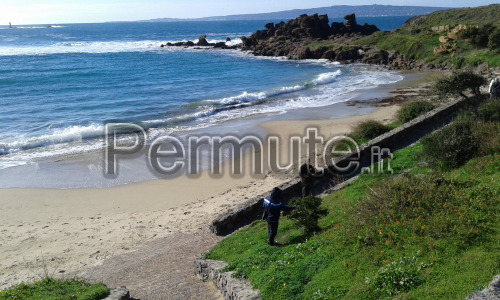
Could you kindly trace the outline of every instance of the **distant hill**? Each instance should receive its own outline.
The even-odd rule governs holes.
[[[286,20],[295,18],[302,14],[327,14],[331,18],[341,18],[348,14],[355,13],[357,17],[397,16],[412,16],[428,14],[436,11],[450,9],[443,7],[402,6],[380,5],[374,5],[352,6],[340,5],[342,6],[335,6],[305,9],[299,9],[284,11],[267,13],[253,14],[248,14],[221,16],[216,16],[200,18],[190,19],[162,18],[147,20],[145,22],[163,22],[188,21],[235,21],[258,20]]]

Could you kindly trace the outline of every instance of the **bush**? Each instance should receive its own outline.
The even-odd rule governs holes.
[[[294,222],[297,227],[302,227],[305,233],[309,234],[315,231],[319,230],[318,224],[318,220],[322,217],[327,215],[329,211],[320,208],[322,202],[321,198],[316,197],[312,196],[301,198],[292,198],[291,203],[297,207],[289,214],[289,218]]]
[[[496,153],[500,153],[500,122],[478,122],[473,129],[473,133],[474,137],[478,140],[479,147],[477,153],[478,156],[488,155]]]
[[[356,127],[355,126],[351,135],[354,139],[372,139],[376,137],[389,131],[390,129],[385,125],[379,122],[371,120],[367,121],[365,121],[359,124]]]
[[[412,102],[404,104],[402,108],[399,111],[397,117],[398,121],[405,123],[412,120],[421,115],[427,112],[432,110],[435,106],[431,103],[427,101],[414,101],[416,102]]]
[[[489,23],[484,25],[480,27],[472,27],[470,26],[466,29],[460,33],[460,37],[463,38],[469,39],[472,45],[473,45],[480,48],[485,48],[488,46],[490,33],[495,30],[495,26],[493,24]]]
[[[485,78],[470,71],[461,71],[450,76],[450,77],[441,79],[436,82],[434,86],[435,91],[439,94],[443,96],[454,95],[459,95],[467,99],[468,97],[464,94],[468,89],[476,96],[480,96],[480,87],[486,84],[486,80]]]
[[[0,292],[0,299],[69,299],[92,300],[102,299],[109,295],[109,290],[103,283],[91,284],[82,279],[58,280],[48,277],[44,279],[30,284],[22,283],[9,289],[4,290]]]
[[[500,121],[500,101],[494,99],[490,99],[479,106],[477,112],[480,119],[486,122],[493,121]]]
[[[399,260],[391,262],[377,272],[373,279],[367,278],[367,282],[374,288],[377,293],[387,296],[393,296],[400,292],[408,291],[424,282],[420,275],[420,271],[428,265],[422,263],[418,263],[416,256],[412,257],[401,257]]]
[[[475,155],[478,149],[479,145],[477,138],[473,135],[472,130],[475,124],[471,117],[460,117],[451,124],[436,132],[423,138],[422,141],[424,155],[429,159],[431,163],[435,163],[446,168],[455,168],[461,166]]]
[[[500,48],[500,27],[498,27],[490,34],[488,43],[488,47],[490,50],[494,50],[498,51]]]

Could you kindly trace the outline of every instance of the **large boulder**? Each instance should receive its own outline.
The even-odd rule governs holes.
[[[312,49],[307,48],[307,45],[329,39],[333,40],[339,44],[347,44],[363,35],[367,35],[379,30],[375,25],[358,25],[354,14],[346,15],[344,23],[333,23],[330,27],[328,15],[309,15],[303,14],[297,18],[287,22],[269,23],[265,24],[265,29],[257,31],[247,38],[242,38],[242,49],[250,50],[256,55],[262,55],[269,56],[273,55],[286,56],[293,59],[316,58],[321,58],[329,50],[321,47]],[[342,51],[329,52],[326,56],[330,59],[347,60],[353,60],[361,58],[355,50],[342,53]],[[373,59],[378,61],[380,57]]]
[[[488,287],[481,291],[470,295],[465,299],[467,300],[481,300],[496,299],[500,299],[500,275],[496,275],[490,283]]]
[[[195,44],[198,46],[207,46],[211,45],[207,42],[206,37],[206,35],[202,35],[198,38],[198,42]]]
[[[306,59],[310,59],[313,58],[312,53],[309,47],[300,47],[293,50],[292,51],[288,56],[289,59],[298,60]]]
[[[354,13],[353,14],[347,15],[344,18],[344,24],[346,28],[350,31],[355,29],[357,25],[356,17]]]

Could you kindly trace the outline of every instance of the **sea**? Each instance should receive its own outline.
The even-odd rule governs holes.
[[[105,123],[132,123],[141,125],[150,137],[167,134],[187,134],[206,130],[214,132],[244,129],[247,125],[241,121],[264,115],[271,119],[284,114],[312,108],[321,108],[348,101],[364,90],[404,79],[399,73],[374,69],[360,64],[346,65],[320,60],[291,61],[284,58],[255,57],[250,53],[237,50],[220,50],[205,48],[159,47],[167,42],[196,41],[200,35],[205,34],[209,42],[225,42],[229,45],[239,44],[242,36],[249,36],[270,21],[217,21],[203,22],[122,22],[83,24],[60,24],[0,26],[0,188],[73,188],[106,187],[153,179],[146,169],[142,173],[106,180],[103,176],[102,156],[96,160],[84,158],[85,154],[102,151]],[[392,30],[401,26],[410,16],[358,18],[358,23],[376,24],[381,30]]]

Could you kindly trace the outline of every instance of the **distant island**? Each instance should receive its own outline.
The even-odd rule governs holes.
[[[359,17],[397,16],[412,16],[429,14],[436,11],[450,9],[445,7],[402,6],[380,5],[371,5],[353,6],[341,5],[339,6],[335,6],[305,9],[297,9],[277,12],[253,14],[246,14],[222,16],[216,16],[190,19],[168,18],[160,18],[148,20],[143,20],[140,22],[165,22],[188,21],[237,21],[260,20],[277,20],[294,19],[299,15],[308,14],[306,15],[317,14],[326,14],[331,18],[343,18],[345,15],[354,13]]]

